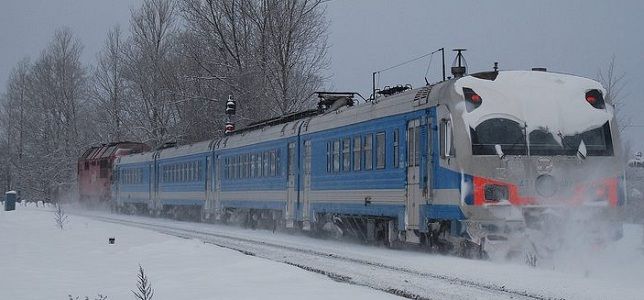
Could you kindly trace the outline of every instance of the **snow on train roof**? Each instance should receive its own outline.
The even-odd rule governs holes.
[[[146,152],[142,153],[134,154],[123,156],[117,159],[117,165],[130,164],[144,162],[153,160],[154,152]]]
[[[482,97],[482,105],[468,113],[463,100],[456,105],[456,111],[461,113],[466,124],[473,129],[486,120],[494,118],[509,118],[522,124],[526,124],[528,132],[538,129],[545,130],[566,136],[573,135],[601,126],[613,118],[613,107],[607,104],[605,109],[597,109],[587,103],[585,97],[585,93],[590,90],[597,89],[605,95],[606,92],[599,82],[590,79],[572,75],[537,71],[501,71],[495,80],[482,79],[472,76],[468,76],[458,79],[454,84],[455,92],[463,98],[463,88],[469,88]]]
[[[160,150],[160,153],[158,157],[160,159],[170,158],[180,156],[184,156],[194,154],[209,152],[210,150],[210,145],[213,140],[207,140],[201,142],[179,146],[167,148]]]

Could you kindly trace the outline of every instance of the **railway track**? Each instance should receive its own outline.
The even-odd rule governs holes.
[[[368,287],[410,299],[550,299],[553,298],[521,290],[517,290],[494,284],[474,281],[425,271],[406,266],[398,266],[359,257],[355,254],[326,251],[297,246],[281,244],[277,242],[245,237],[236,236],[229,233],[208,231],[208,224],[201,230],[185,228],[185,223],[169,224],[160,224],[157,220],[140,217],[133,221],[131,216],[112,216],[96,215],[78,212],[77,214],[100,221],[156,231],[160,233],[187,239],[196,239],[206,243],[237,251],[244,254],[262,258],[295,266],[308,271],[318,273],[340,282]]]

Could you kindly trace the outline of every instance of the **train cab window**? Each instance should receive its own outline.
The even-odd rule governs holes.
[[[354,171],[358,171],[361,169],[362,153],[361,149],[362,141],[361,137],[359,136],[358,136],[353,138],[353,169]]]
[[[564,136],[562,143],[566,154],[571,155],[576,155],[582,140],[587,148],[587,154],[590,156],[610,156],[614,155],[612,138],[609,124],[607,121],[603,126],[580,133],[573,136]]]
[[[385,168],[386,162],[386,152],[385,154],[386,144],[385,139],[386,137],[384,132],[381,132],[376,134],[376,169],[381,169]]]
[[[497,155],[496,145],[500,145],[503,154],[510,155],[523,155],[527,154],[526,138],[524,132],[524,127],[516,121],[503,118],[494,118],[482,122],[474,129],[470,129],[473,155]]]
[[[364,142],[364,146],[363,148],[365,165],[364,168],[366,170],[371,170],[373,167],[373,162],[372,158],[373,152],[372,154],[373,134],[369,134],[365,136]]]
[[[395,129],[393,132],[393,167],[398,169],[399,165],[399,139],[400,141],[399,133],[399,129]]]
[[[351,145],[351,140],[350,138],[346,138],[342,140],[342,169],[345,173],[351,170],[351,153],[350,149]]]

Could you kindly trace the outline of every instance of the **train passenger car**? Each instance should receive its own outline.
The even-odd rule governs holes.
[[[111,181],[113,165],[114,160],[122,156],[149,150],[148,146],[144,144],[131,142],[117,142],[89,148],[81,156],[78,161],[77,168],[79,195],[79,202],[90,205],[101,203],[106,203],[112,199],[111,190]]]
[[[619,145],[612,105],[604,100],[605,91],[598,82],[577,76],[540,71],[493,71],[465,76],[461,73],[449,80],[415,89],[398,88],[380,91],[382,95],[360,105],[354,105],[353,94],[328,94],[322,98],[319,111],[308,111],[268,121],[219,139],[121,159],[117,164],[119,174],[136,164],[152,173],[147,189],[148,209],[157,211],[171,207],[190,207],[207,219],[236,220],[254,224],[265,223],[385,242],[389,244],[405,242],[445,249],[491,251],[508,243],[514,233],[524,234],[526,230],[545,226],[542,215],[565,217],[572,211],[592,211],[591,223],[600,220],[618,224],[621,203]],[[124,203],[123,190],[117,181],[118,203]]]
[[[114,204],[120,211],[129,212],[138,212],[147,211],[149,206],[153,205],[153,196],[156,192],[153,189],[153,181],[156,175],[154,168],[154,161],[156,154],[155,152],[147,152],[145,153],[135,154],[122,157],[116,160],[112,185],[112,193],[114,196]]]
[[[158,151],[153,164],[153,169],[156,177],[152,177],[152,188],[153,194],[151,198],[152,204],[149,209],[158,213],[165,213],[178,217],[199,218],[201,210],[209,196],[207,187],[209,175],[210,161],[212,156],[210,140],[199,143],[176,147],[170,147]]]

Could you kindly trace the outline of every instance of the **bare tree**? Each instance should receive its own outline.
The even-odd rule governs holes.
[[[124,61],[123,56],[123,39],[120,27],[116,26],[108,32],[104,47],[97,57],[97,65],[94,74],[93,95],[96,102],[98,117],[98,121],[103,123],[97,133],[102,141],[121,141],[126,136],[125,132],[127,129],[123,126],[125,115],[124,107],[125,97]]]
[[[143,268],[139,265],[137,288],[138,291],[132,291],[137,300],[151,300],[154,294],[154,290],[151,285],[145,273]]]
[[[616,57],[613,55],[606,69],[600,69],[597,76],[599,81],[600,81],[606,90],[607,93],[604,98],[615,107],[615,112],[618,117],[618,129],[621,133],[627,127],[631,125],[631,121],[630,116],[625,115],[625,100],[627,99],[623,93],[626,82],[625,81],[625,73],[616,71]]]
[[[177,67],[170,59],[170,54],[174,45],[172,38],[176,29],[175,25],[176,19],[173,1],[167,0],[144,0],[140,9],[133,11],[130,23],[131,32],[132,36],[125,50],[126,67],[124,75],[128,82],[129,89],[130,104],[127,108],[128,112],[132,114],[132,119],[135,123],[129,125],[139,130],[147,137],[146,141],[155,146],[159,145],[172,138],[170,130],[176,121],[173,109],[173,104],[176,100],[175,95],[168,85],[171,80],[173,70]]]
[[[181,9],[189,29],[197,38],[193,40],[198,44],[188,48],[194,51],[186,51],[197,66],[214,80],[210,84],[221,93],[216,97],[225,97],[229,94],[236,95],[239,100],[239,114],[242,120],[250,121],[300,110],[311,104],[311,94],[322,85],[324,79],[320,74],[322,69],[327,68],[326,51],[326,31],[327,27],[324,15],[323,1],[301,0],[276,1],[270,0],[258,1],[224,0],[181,0]]]
[[[7,184],[7,190],[13,189],[14,181],[18,184],[17,188],[21,189],[20,185],[24,177],[24,169],[25,135],[28,134],[25,120],[28,117],[29,109],[31,82],[30,64],[29,60],[25,58],[14,68],[9,77],[7,88],[7,92],[3,99],[0,121],[5,131],[6,148],[3,156],[6,160],[5,165],[5,173]]]
[[[56,222],[56,226],[61,230],[63,230],[65,225],[69,222],[69,218],[66,213],[63,209],[61,204],[57,204],[56,206],[57,208],[55,212],[54,210],[54,221]]]
[[[321,71],[328,66],[326,55],[327,46],[326,23],[321,0],[265,0],[260,7],[262,12],[257,23],[261,26],[262,44],[260,51],[264,59],[262,63],[264,74],[268,79],[268,90],[272,97],[274,104],[278,109],[277,114],[284,114],[300,110],[310,104],[311,94],[321,86],[324,79],[321,75]]]

